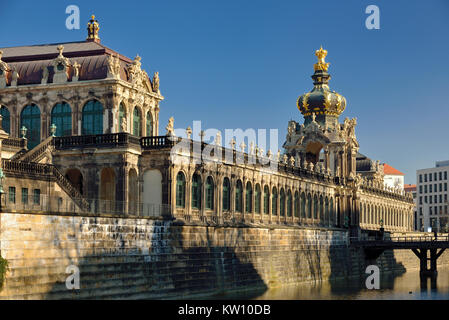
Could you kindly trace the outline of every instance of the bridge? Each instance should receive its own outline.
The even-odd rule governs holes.
[[[392,250],[405,249],[412,250],[419,259],[420,261],[420,277],[436,277],[437,273],[437,260],[446,249],[449,248],[449,235],[444,236],[436,236],[394,237],[386,239],[370,239],[350,238],[350,242],[352,246],[363,248],[368,259],[375,259],[385,250]]]

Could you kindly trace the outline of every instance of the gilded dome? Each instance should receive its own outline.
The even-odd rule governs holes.
[[[315,73],[312,76],[314,87],[311,92],[306,93],[300,96],[297,101],[297,107],[304,117],[310,116],[313,112],[317,115],[329,115],[338,116],[345,110],[346,104],[346,99],[341,95],[336,92],[329,89],[328,83],[331,78],[327,71],[330,64],[325,62],[325,58],[328,52],[321,47],[315,54],[318,58],[318,62],[314,66]]]

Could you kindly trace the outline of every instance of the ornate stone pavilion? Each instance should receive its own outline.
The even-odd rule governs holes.
[[[322,48],[316,52],[319,61],[314,65],[313,90],[299,97],[297,105],[304,118],[304,123],[289,121],[283,156],[252,148],[236,150],[234,144],[225,149],[217,138],[214,145],[173,136],[173,118],[169,122],[166,135],[159,135],[159,105],[163,98],[159,89],[159,77],[157,72],[150,78],[141,67],[141,59],[138,55],[132,60],[102,45],[98,35],[99,26],[93,15],[88,24],[88,39],[80,42],[17,47],[0,49],[0,100],[3,130],[0,134],[2,142],[2,210],[19,211],[42,211],[93,214],[154,216],[202,223],[269,224],[378,230],[382,224],[387,231],[410,231],[413,225],[413,198],[402,191],[386,188],[382,182],[383,173],[379,164],[359,154],[359,146],[355,134],[356,119],[337,121],[346,106],[346,98],[329,89],[329,63],[325,62],[327,51]],[[214,161],[202,161],[194,150],[211,155]],[[187,152],[176,148],[181,141],[187,146]],[[271,164],[271,170],[267,170],[266,162]]]

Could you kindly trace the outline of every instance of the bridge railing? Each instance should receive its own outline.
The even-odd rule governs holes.
[[[372,243],[381,241],[382,242],[408,243],[419,242],[429,242],[442,241],[449,242],[449,235],[439,235],[437,236],[430,235],[426,236],[406,236],[390,237],[386,237],[382,239],[371,238],[367,238],[351,237],[350,240],[352,242],[368,242]]]

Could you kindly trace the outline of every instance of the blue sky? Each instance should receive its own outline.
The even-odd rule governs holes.
[[[449,90],[448,65],[449,0],[411,1],[352,0],[290,1],[127,1],[2,1],[0,16],[0,47],[85,40],[86,24],[91,14],[95,14],[100,23],[100,35],[102,43],[132,58],[138,53],[142,58],[143,67],[149,74],[160,71],[161,92],[165,97],[160,110],[160,131],[165,132],[164,128],[170,115],[175,117],[175,127],[187,127],[194,120],[202,120],[203,128],[255,128],[279,128],[279,145],[284,141],[288,119],[303,120],[295,104],[297,97],[312,88],[311,76],[315,60],[314,51],[322,45],[329,53],[326,60],[330,62],[331,88],[347,98],[347,108],[341,117],[357,117],[356,134],[361,146],[360,151],[372,158],[386,162],[406,174],[406,183],[415,183],[416,169],[434,166],[434,160],[449,159],[448,127],[449,105],[447,94]],[[380,8],[380,30],[366,30],[365,25],[365,8],[372,3]],[[79,6],[81,13],[81,30],[67,30],[65,8],[71,4]]]

